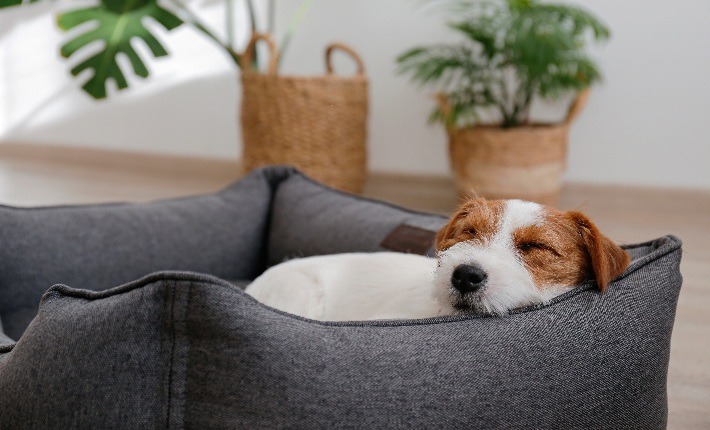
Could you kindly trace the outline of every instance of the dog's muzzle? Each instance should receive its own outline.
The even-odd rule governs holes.
[[[452,274],[451,281],[452,286],[462,295],[463,295],[477,291],[484,285],[487,278],[486,272],[477,265],[467,264],[460,265],[455,268]]]

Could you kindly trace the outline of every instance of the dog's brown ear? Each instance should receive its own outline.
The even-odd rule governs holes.
[[[451,236],[454,230],[456,224],[460,218],[457,213],[457,216],[452,217],[449,221],[437,234],[435,241],[435,250],[438,252],[442,251],[444,246],[444,242],[448,240]]]
[[[454,235],[457,224],[462,220],[468,216],[470,209],[468,208],[471,202],[467,202],[462,205],[451,218],[447,224],[438,232],[435,242],[435,250],[438,252],[443,251],[445,247],[445,243],[451,239]]]
[[[622,274],[630,262],[630,258],[627,252],[601,233],[594,223],[587,217],[583,214],[579,212],[569,212],[568,214],[573,220],[577,226],[578,230],[591,261],[592,268],[598,288],[602,291],[605,291],[609,283]]]

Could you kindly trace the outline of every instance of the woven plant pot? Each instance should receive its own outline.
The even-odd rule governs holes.
[[[266,40],[270,50],[270,63],[266,74],[244,68],[242,75],[243,94],[241,115],[243,138],[243,160],[246,172],[267,165],[286,164],[295,166],[313,178],[341,190],[357,193],[361,192],[366,178],[367,158],[366,146],[368,106],[368,82],[362,60],[351,48],[341,44],[331,44],[325,51],[326,75],[314,77],[281,76],[277,74],[278,52],[274,43],[268,35],[256,34],[251,40],[243,56],[244,64],[250,64],[257,40]],[[346,77],[334,75],[330,55],[336,50],[342,50],[351,56],[357,64],[358,69],[356,75]]]
[[[449,145],[451,163],[459,193],[466,196],[477,195],[492,199],[508,199],[513,198],[533,201],[554,206],[559,199],[563,175],[566,169],[569,129],[572,122],[581,111],[588,97],[588,91],[582,91],[572,104],[564,121],[559,124],[538,124],[507,128],[484,125],[465,128],[448,127]],[[440,102],[446,110],[446,102],[442,99]]]

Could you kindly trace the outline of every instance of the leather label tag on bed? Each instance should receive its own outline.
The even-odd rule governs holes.
[[[393,230],[388,235],[380,244],[380,246],[391,251],[424,255],[433,245],[436,234],[436,232],[404,224],[401,224]]]

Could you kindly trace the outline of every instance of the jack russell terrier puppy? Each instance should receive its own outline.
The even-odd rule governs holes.
[[[389,252],[341,254],[294,259],[271,267],[249,285],[246,292],[262,303],[286,312],[317,320],[335,321],[424,318],[465,313],[500,315],[518,307],[544,303],[586,281],[593,280],[602,293],[611,281],[623,273],[630,261],[629,255],[607,237],[581,212],[561,212],[553,208],[519,200],[487,200],[478,197],[464,203],[436,237],[437,258]]]

